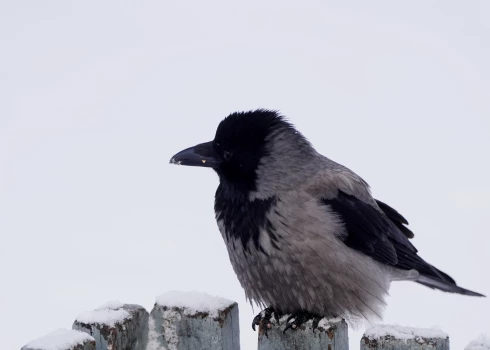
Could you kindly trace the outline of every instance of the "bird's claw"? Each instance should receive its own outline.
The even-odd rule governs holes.
[[[319,323],[321,319],[320,317],[313,317],[312,326],[312,327],[313,334],[318,327]]]
[[[267,338],[268,336],[268,329],[272,328],[271,318],[273,313],[274,314],[277,321],[278,317],[276,313],[272,307],[269,307],[260,312],[259,314],[254,317],[252,324],[252,328],[255,332],[256,328],[255,327],[257,324],[259,327],[259,332],[263,332]]]
[[[288,318],[286,322],[286,326],[284,330],[283,329],[283,334],[289,329],[297,329],[297,328],[311,319],[313,319],[313,332],[318,326],[318,324],[321,318],[315,315],[309,313],[305,311],[299,311],[301,312],[291,314]]]
[[[256,328],[256,325],[260,325],[260,323],[261,319],[262,319],[260,314],[259,314],[255,316],[252,323],[252,328],[255,332]]]

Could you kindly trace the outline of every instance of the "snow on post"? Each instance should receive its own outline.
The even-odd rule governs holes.
[[[490,336],[486,335],[481,335],[478,339],[471,341],[465,348],[465,350],[490,350]]]
[[[274,317],[271,320],[272,327],[267,330],[267,337],[264,332],[261,326],[259,330],[258,346],[258,350],[301,350],[305,349],[312,350],[349,350],[348,333],[348,327],[344,319],[339,319],[329,320],[321,319],[317,327],[313,332],[311,320],[296,329],[288,329],[283,335],[283,331],[286,326],[286,321],[289,315],[281,317],[278,324]]]
[[[95,339],[91,336],[85,333],[79,331],[62,329],[59,329],[35,340],[24,346],[21,350],[95,350],[96,346]]]
[[[149,336],[148,349],[187,350],[240,350],[238,307],[237,303],[223,298],[211,296],[207,294],[198,292],[168,292],[156,298],[156,303],[150,315],[149,326]]]
[[[110,302],[105,304],[93,311],[83,313],[77,317],[73,325],[73,329],[82,331],[91,335],[95,338],[96,344],[96,350],[145,350],[148,337],[148,322],[149,314],[144,308],[138,305],[128,304],[123,304],[119,302]]]
[[[391,325],[377,325],[365,331],[361,343],[361,350],[449,350],[449,338],[447,334],[437,329],[429,329],[406,327]]]

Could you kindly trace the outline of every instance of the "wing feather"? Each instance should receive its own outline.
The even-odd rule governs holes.
[[[338,215],[340,220],[343,222],[348,235],[342,237],[344,243],[351,248],[359,251],[384,264],[405,270],[415,269],[421,273],[440,279],[446,282],[455,283],[448,276],[440,272],[417,255],[417,250],[410,242],[405,234],[400,230],[392,219],[382,211],[375,207],[358,199],[354,196],[339,190],[336,197],[322,200],[334,214]]]

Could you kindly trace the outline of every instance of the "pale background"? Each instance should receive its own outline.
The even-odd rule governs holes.
[[[261,107],[282,110],[323,154],[352,168],[371,184],[375,196],[398,209],[411,223],[421,255],[457,280],[462,286],[490,295],[490,230],[488,222],[490,187],[490,2],[486,1],[382,1],[331,2],[319,1],[137,1],[0,1],[0,326],[2,350],[18,349],[28,341],[58,327],[69,327],[77,314],[114,299],[152,307],[155,296],[170,289],[199,290],[238,301],[241,309],[242,348],[253,350],[257,335],[250,328],[253,313],[233,272],[214,219],[213,198],[218,181],[212,170],[170,166],[167,161],[180,149],[212,139],[218,122],[230,112]],[[447,294],[407,282],[393,284],[384,322],[427,327],[436,325],[451,334],[452,349],[461,349],[481,332],[490,332],[490,300]],[[357,349],[362,329],[351,333],[351,349]]]

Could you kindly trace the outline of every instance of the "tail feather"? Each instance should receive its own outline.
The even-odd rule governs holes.
[[[485,297],[485,295],[465,289],[457,286],[454,280],[450,279],[450,281],[446,281],[430,276],[424,274],[420,274],[416,281],[416,282],[433,289],[438,289],[447,292],[460,294],[470,296],[474,296]],[[439,271],[441,273],[446,276],[447,275]]]

